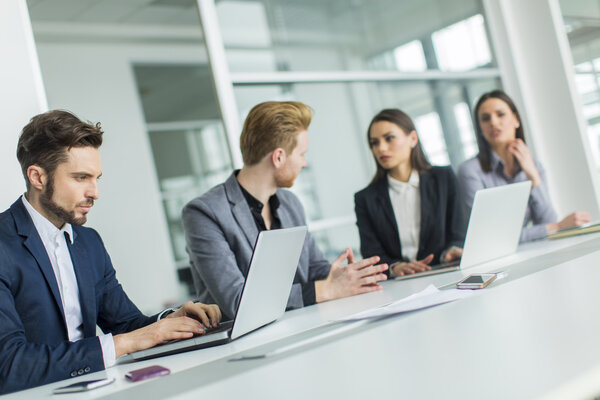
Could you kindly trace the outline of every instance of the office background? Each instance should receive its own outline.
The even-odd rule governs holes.
[[[519,104],[531,149],[547,168],[551,193],[560,216],[576,209],[590,211],[594,219],[599,218],[597,173],[600,166],[600,2],[596,0],[450,0],[266,0],[244,1],[193,0],[11,0],[0,3],[0,52],[4,61],[0,70],[1,104],[0,164],[3,188],[0,205],[3,210],[25,189],[15,154],[17,136],[30,117],[47,109],[65,108],[92,122],[101,121],[105,132],[100,200],[90,214],[88,225],[100,231],[127,293],[146,312],[158,311],[166,302],[184,300],[188,289],[181,281],[188,265],[179,213],[184,203],[222,181],[242,163],[237,143],[242,122],[250,107],[264,100],[299,100],[316,110],[309,136],[308,166],[293,188],[305,206],[311,229],[329,260],[345,247],[359,248],[353,209],[353,193],[367,185],[375,169],[366,141],[366,128],[372,116],[383,107],[399,107],[413,116],[426,152],[434,164],[456,166],[477,153],[471,116],[472,106],[481,93],[502,86]]]

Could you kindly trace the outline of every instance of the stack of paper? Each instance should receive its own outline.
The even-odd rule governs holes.
[[[456,289],[442,290],[437,289],[434,285],[430,285],[422,291],[409,296],[385,306],[360,312],[338,320],[339,321],[349,321],[387,316],[407,312],[413,311],[446,303],[474,295],[478,291],[468,290],[460,290]]]

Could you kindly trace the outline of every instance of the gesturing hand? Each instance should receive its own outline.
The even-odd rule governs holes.
[[[463,249],[458,247],[452,247],[445,253],[443,262],[451,262],[459,259],[462,257]]]
[[[402,276],[419,272],[430,270],[432,268],[428,265],[433,259],[435,255],[431,254],[421,260],[417,260],[409,262],[399,262],[392,265],[391,274],[393,276]]]
[[[532,187],[535,187],[541,184],[541,178],[532,156],[528,148],[522,139],[516,139],[508,144],[508,149],[511,154],[516,158],[521,168],[525,173],[532,183]]]
[[[378,256],[373,257],[355,262],[352,250],[348,248],[331,264],[330,271],[326,279],[315,282],[315,287],[317,302],[335,299],[378,290],[381,290],[381,286],[376,282],[388,279],[382,272],[388,269],[387,264],[374,265],[380,260]],[[342,263],[347,260],[348,264],[343,267]]]

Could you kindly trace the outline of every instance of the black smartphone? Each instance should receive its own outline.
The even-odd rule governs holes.
[[[70,385],[57,388],[53,390],[53,394],[58,394],[78,392],[87,391],[108,385],[114,382],[116,378],[108,378],[104,379],[93,380],[81,381]]]

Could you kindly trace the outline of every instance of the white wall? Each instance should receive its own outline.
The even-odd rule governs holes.
[[[11,0],[9,1],[0,1],[0,57],[3,61],[0,65],[0,108],[2,115],[0,119],[0,180],[2,187],[0,194],[0,211],[4,210],[10,206],[20,194],[25,191],[25,185],[16,156],[17,141],[21,130],[31,117],[47,109],[46,101],[26,5],[24,0]]]
[[[39,39],[38,47],[50,108],[63,108],[73,111],[81,118],[95,122],[100,121],[105,132],[101,153],[103,160],[103,175],[100,185],[100,198],[91,213],[88,224],[99,231],[104,240],[120,280],[129,296],[143,311],[154,312],[162,308],[164,302],[182,300],[181,290],[178,285],[154,164],[132,68],[132,63],[166,63],[178,61],[182,63],[203,62],[202,53],[194,46],[153,46],[137,44],[45,42]]]

